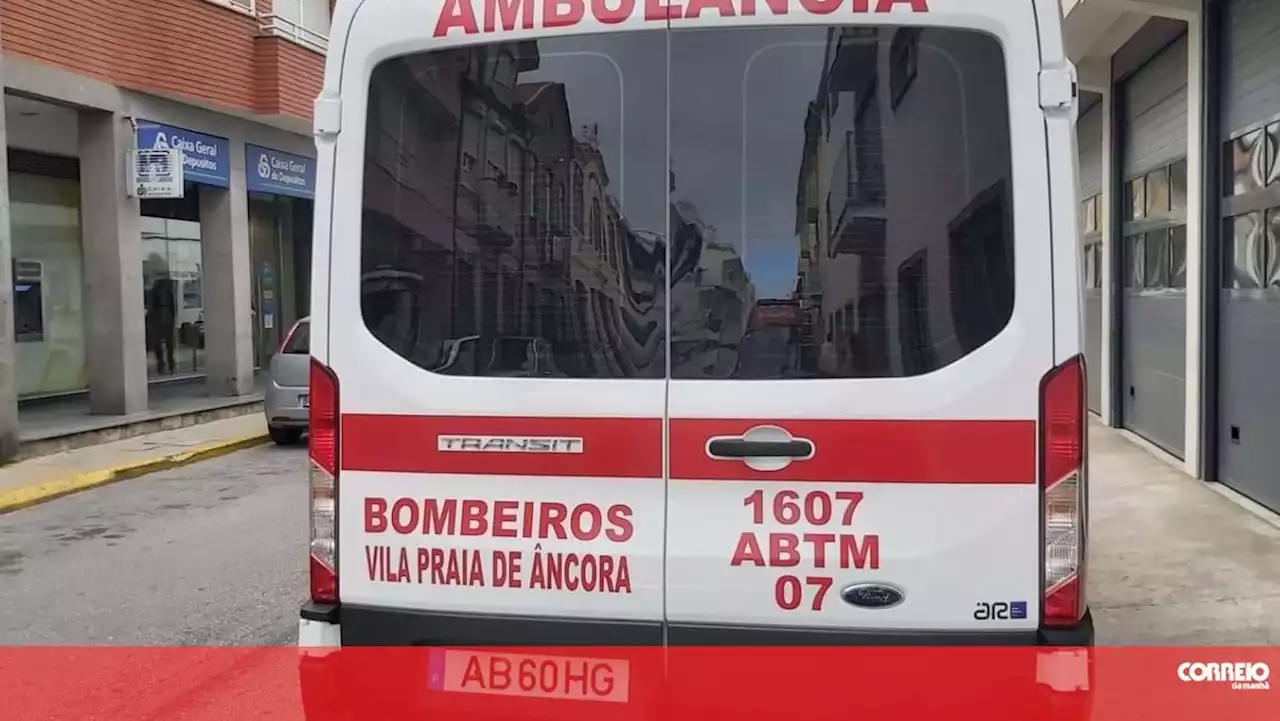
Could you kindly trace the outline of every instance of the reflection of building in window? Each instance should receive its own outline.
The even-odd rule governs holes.
[[[318,36],[315,40],[322,41],[327,38],[330,28],[330,10],[327,0],[275,0],[270,6],[271,12],[277,17],[300,31]],[[250,8],[254,7],[250,0],[232,0],[236,4]],[[299,34],[297,39],[306,40],[307,36]]]
[[[903,370],[906,375],[921,375],[937,368],[937,356],[930,328],[930,309],[928,295],[927,248],[921,250],[899,265],[897,294],[900,350]]]
[[[915,28],[900,28],[895,32],[890,51],[891,72],[890,77],[892,106],[895,110],[916,77],[918,65],[920,29]]]
[[[978,33],[898,28],[845,29],[828,37],[827,63],[817,95],[809,104],[799,182],[796,228],[801,241],[797,292],[815,327],[803,342],[817,347],[800,361],[826,376],[869,377],[926,373],[946,365],[992,339],[1012,317],[1012,210],[1007,199],[991,203],[973,192],[1010,175],[1008,119],[1002,57],[995,43]],[[938,123],[937,117],[965,117],[966,123]],[[920,91],[910,104],[900,104],[912,88]],[[956,174],[938,173],[938,168],[964,169]],[[925,42],[939,52],[922,54]],[[924,257],[931,259],[935,273],[929,274]]]
[[[1003,179],[977,195],[973,201],[949,226],[951,292],[966,301],[962,303],[952,303],[951,310],[955,331],[962,353],[970,353],[994,337],[1006,324],[1012,313],[1014,297],[1012,218],[1007,181]]]
[[[573,228],[580,231],[583,229],[585,212],[585,187],[583,171],[580,165],[575,162],[573,166],[572,179],[573,191],[570,210]]]
[[[20,343],[27,342],[40,342],[44,340],[43,266],[39,261],[27,261],[14,259],[13,264],[13,279],[15,340]]]
[[[201,289],[199,272],[200,272],[198,264],[195,277],[185,282],[182,287],[184,309],[202,309],[202,304]]]
[[[495,65],[494,82],[498,85],[509,90],[514,87],[516,76],[516,63],[513,54],[509,51],[505,49],[500,49],[497,55],[497,60]]]

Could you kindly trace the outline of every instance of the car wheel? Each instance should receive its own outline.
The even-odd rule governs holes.
[[[302,435],[302,429],[290,428],[269,427],[269,437],[276,445],[293,445],[299,442]]]

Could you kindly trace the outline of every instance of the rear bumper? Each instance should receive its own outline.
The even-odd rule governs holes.
[[[665,627],[659,623],[619,622],[448,614],[347,606],[339,608],[309,606],[303,608],[303,617],[340,625],[342,646],[662,646],[675,646],[1056,646],[1087,647],[1095,644],[1092,614],[1087,611],[1081,623],[1074,628],[995,632],[898,631],[844,631],[672,624]]]
[[[275,427],[284,428],[306,428],[309,421],[309,409],[302,406],[300,401],[302,396],[309,394],[309,386],[291,387],[281,386],[272,381],[267,383],[264,398],[264,408],[268,424]]]
[[[1033,631],[1013,634],[883,633],[802,635],[771,629],[715,629],[641,624],[557,621],[419,613],[354,607],[332,608],[307,605],[303,610],[299,642],[304,649],[299,672],[307,721],[388,718],[449,718],[461,721],[493,721],[519,718],[525,721],[584,721],[601,717],[601,704],[514,697],[437,688],[436,679],[451,675],[433,664],[433,654],[482,652],[519,658],[566,656],[577,660],[612,659],[629,666],[630,698],[623,704],[608,704],[610,717],[638,721],[676,721],[712,718],[790,718],[798,721],[847,719],[853,715],[917,717],[944,717],[958,708],[983,707],[985,718],[1085,721],[1092,713],[1094,676],[1091,650],[1059,646],[1087,646],[1093,643],[1093,622],[1088,614],[1078,628],[1060,632]],[[851,647],[881,647],[872,656]],[[446,646],[449,652],[415,646]],[[932,647],[895,650],[891,646]],[[797,645],[827,648],[786,648]]]

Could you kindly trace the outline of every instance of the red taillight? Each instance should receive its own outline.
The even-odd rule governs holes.
[[[1085,391],[1086,387],[1085,364],[1082,356],[1076,356],[1051,371],[1041,383],[1041,494],[1043,507],[1044,583],[1043,623],[1048,626],[1072,626],[1080,621],[1085,611],[1085,581],[1087,500]]]
[[[311,460],[332,476],[337,476],[338,397],[338,380],[330,370],[313,357],[310,363],[309,386],[310,399],[309,422],[309,448]]]
[[[317,603],[338,603],[336,504],[338,484],[338,435],[339,431],[338,380],[331,370],[312,357],[310,367],[309,462],[311,520],[310,545],[310,587],[312,600]]]

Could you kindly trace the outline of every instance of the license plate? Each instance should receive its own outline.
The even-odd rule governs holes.
[[[303,394],[299,396],[298,405],[302,408],[309,408],[309,394]]]
[[[629,663],[624,660],[559,656],[549,656],[446,649],[431,649],[429,688],[437,691],[569,700],[600,701],[627,703],[629,695]]]

